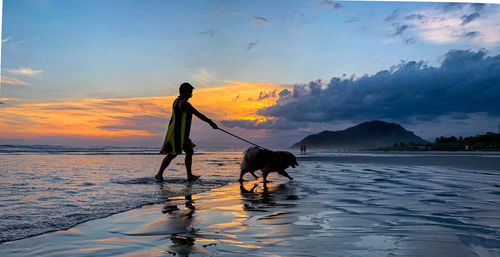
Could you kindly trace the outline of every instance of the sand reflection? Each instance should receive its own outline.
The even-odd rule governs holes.
[[[162,211],[164,216],[147,225],[149,232],[157,231],[161,227],[163,235],[168,235],[169,241],[165,246],[165,253],[181,256],[188,256],[192,254],[210,254],[215,253],[222,248],[227,252],[239,254],[249,251],[256,251],[266,245],[271,245],[281,241],[279,238],[289,235],[293,229],[292,209],[295,205],[287,200],[298,198],[294,193],[295,189],[291,183],[277,184],[271,183],[265,184],[253,182],[236,183],[201,194],[191,196],[166,198]],[[162,190],[168,191],[168,186],[163,186]]]
[[[188,194],[182,198],[183,197],[174,197],[166,200],[165,204],[162,211],[167,217],[168,222],[164,224],[168,231],[172,232],[169,237],[170,243],[166,252],[170,254],[182,256],[188,256],[191,252],[196,252],[194,248],[195,242],[198,236],[194,227],[196,207],[191,194]],[[168,188],[162,185],[162,192],[167,195]],[[186,186],[186,191],[190,191],[191,187],[191,183]]]
[[[292,182],[286,182],[288,183],[276,184],[264,183],[260,184],[256,183],[251,186],[245,185],[244,183],[240,183],[240,193],[242,197],[242,203],[246,211],[268,211],[267,209],[271,207],[280,206],[287,208],[288,207],[295,207],[295,203],[288,203],[281,200],[295,200],[298,198],[296,194]]]

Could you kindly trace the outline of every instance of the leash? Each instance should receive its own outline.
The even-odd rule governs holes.
[[[217,128],[223,132],[228,134],[245,142],[258,147],[264,149],[268,149],[266,148],[265,148],[249,141],[242,138],[227,131],[223,129],[219,128]]]

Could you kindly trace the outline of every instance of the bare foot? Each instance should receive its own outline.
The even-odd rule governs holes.
[[[158,174],[155,176],[155,180],[158,182],[164,182],[164,180],[162,176]]]
[[[188,181],[193,181],[199,179],[200,176],[198,175],[189,175],[188,177]]]

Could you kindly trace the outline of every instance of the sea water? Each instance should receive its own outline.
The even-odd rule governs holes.
[[[166,197],[200,192],[224,185],[238,178],[239,164],[242,152],[208,152],[196,153],[193,159],[193,173],[202,176],[199,181],[187,183],[183,155],[178,156],[164,173],[166,187],[160,188],[153,178],[159,167],[164,156],[156,153],[158,149],[142,148],[94,147],[84,148],[43,146],[0,146],[0,242],[20,239],[52,231],[64,229],[86,221],[108,216],[112,214],[139,207],[143,205],[162,202]]]
[[[146,149],[128,152],[115,149],[111,152],[93,149],[82,151],[53,151],[49,153],[11,152],[0,155],[0,232],[2,241],[14,240],[50,231],[64,229],[85,221],[95,219],[150,203],[162,203],[176,195],[187,195],[220,187],[216,190],[193,197],[195,205],[203,204],[203,197],[207,198],[207,206],[218,206],[204,211],[197,207],[198,219],[208,224],[217,224],[221,218],[235,219],[232,238],[238,238],[246,250],[235,249],[233,244],[217,241],[217,247],[232,256],[237,254],[248,255],[248,246],[254,247],[254,256],[269,255],[346,256],[500,256],[500,154],[490,153],[310,153],[297,156],[300,166],[287,172],[296,179],[292,182],[274,173],[270,175],[271,182],[268,190],[262,189],[262,180],[248,181],[239,187],[235,182],[238,177],[241,152],[202,152],[194,156],[194,173],[202,176],[202,180],[190,183],[186,182],[182,155],[175,159],[165,174],[166,181],[161,187],[152,178],[163,157]],[[185,234],[201,244],[212,236],[216,238],[220,231],[212,225],[205,227],[201,221]],[[220,198],[240,199],[240,206],[235,208],[222,207]],[[5,244],[4,250],[17,249],[13,243]],[[227,211],[223,216],[216,213]]]

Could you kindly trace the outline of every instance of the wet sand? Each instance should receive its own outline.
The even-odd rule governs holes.
[[[202,193],[177,197],[167,197],[162,204],[150,205],[104,218],[80,224],[70,229],[0,244],[0,256],[208,256],[413,256],[500,256],[500,176],[498,172],[429,165],[404,165],[386,160],[376,163],[364,163],[359,158],[354,162],[339,162],[329,158],[301,158],[299,168],[287,170],[296,180],[290,181],[275,174],[270,175],[271,182],[264,186],[261,179],[238,183],[234,183]],[[161,191],[168,190],[169,184],[151,184]]]

